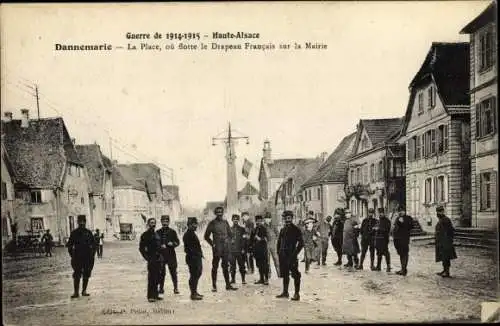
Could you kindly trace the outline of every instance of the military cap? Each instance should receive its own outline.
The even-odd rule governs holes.
[[[256,222],[258,220],[263,220],[263,216],[261,215],[256,215],[255,218]]]
[[[270,212],[266,212],[264,215],[264,218],[272,218],[272,216]]]
[[[339,207],[340,208],[336,208],[334,212],[334,214],[340,215],[344,215],[345,212],[344,209]]]
[[[308,212],[308,215],[314,215],[314,210],[313,212],[312,210]]]
[[[80,215],[77,217],[77,221],[80,222],[86,222],[86,216],[84,215]]]
[[[383,207],[379,207],[381,208],[378,208],[378,213],[385,213],[385,211]]]
[[[375,212],[374,208],[369,208],[368,211],[368,213],[374,213]]]
[[[160,219],[163,221],[164,220],[170,220],[170,216],[168,215],[162,215]]]
[[[198,222],[196,217],[195,217],[188,217],[187,220],[187,224],[199,223]]]
[[[214,212],[215,212],[220,209],[220,210],[224,210],[225,209],[221,206],[218,206],[214,208]]]
[[[294,216],[293,212],[289,210],[285,210],[282,214],[282,217],[286,217],[289,216],[293,217]]]
[[[233,222],[235,220],[239,220],[240,218],[241,217],[237,214],[233,214],[232,217]]]
[[[151,223],[150,222],[151,220],[152,222],[152,220],[156,222],[156,219],[152,217],[147,220],[147,224]]]
[[[440,205],[436,207],[436,212],[444,212],[444,210],[445,210],[443,206]]]
[[[313,223],[317,221],[316,220],[312,218],[306,218],[304,221],[305,224],[309,223]]]

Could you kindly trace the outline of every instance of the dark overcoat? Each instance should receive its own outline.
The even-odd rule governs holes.
[[[453,243],[454,232],[454,228],[451,221],[448,217],[444,216],[445,217],[440,218],[435,228],[435,256],[436,262],[447,260],[452,260],[457,258],[456,252]]]

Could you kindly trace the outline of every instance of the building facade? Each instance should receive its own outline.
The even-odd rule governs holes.
[[[260,205],[259,195],[259,191],[248,181],[243,188],[238,192],[238,207],[240,214],[243,212],[249,212],[255,207]]]
[[[495,17],[497,10],[496,2],[492,2],[483,12],[466,26],[461,32],[470,34],[470,80],[471,152],[470,156],[472,173],[471,183],[472,197],[472,217],[470,226],[498,230],[498,139],[497,78],[497,48],[496,21]]]
[[[171,219],[171,221],[176,222],[186,222],[182,215],[182,206],[180,200],[179,190],[179,186],[175,185],[164,185],[163,188],[163,194],[165,210],[164,209],[164,214],[169,215]]]
[[[452,219],[455,225],[469,226],[471,222],[471,191],[470,140],[469,79],[469,43],[433,43],[421,67],[410,84],[410,97],[399,142],[406,145],[406,192],[407,212],[419,221],[425,231],[433,232],[437,219],[435,209],[438,205],[444,206],[446,215]]]
[[[2,239],[2,249],[9,241],[13,240],[12,236],[11,227],[13,225],[15,217],[14,216],[13,204],[14,196],[14,181],[15,173],[7,152],[3,143],[3,139],[2,137],[1,150],[1,197]]]
[[[390,212],[394,211],[400,205],[405,205],[405,184],[404,180],[405,166],[404,147],[396,142],[402,122],[402,118],[392,118],[388,119],[362,119],[359,123],[352,155],[348,159],[348,184],[346,188],[346,198],[352,213],[360,218],[366,218],[369,208],[383,208]]]
[[[36,235],[50,228],[56,241],[64,242],[68,238],[70,233],[77,225],[77,217],[81,215],[87,217],[87,227],[94,228],[90,213],[89,196],[90,187],[87,173],[77,154],[74,143],[70,137],[62,118],[30,119],[28,110],[22,110],[20,119],[15,121],[10,113],[2,122],[2,130],[5,142],[5,146],[10,158],[16,177],[14,185],[15,191],[15,197],[13,203],[15,222],[18,226],[18,235]]]

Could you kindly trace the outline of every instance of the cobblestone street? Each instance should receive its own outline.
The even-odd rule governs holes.
[[[33,325],[43,320],[47,323],[61,324],[145,324],[227,323],[338,322],[394,322],[399,321],[414,322],[421,321],[479,319],[481,301],[495,301],[497,293],[495,281],[496,271],[494,260],[490,253],[477,249],[457,248],[459,259],[452,263],[452,279],[442,279],[434,274],[442,267],[434,262],[434,248],[430,246],[412,246],[409,275],[405,278],[387,272],[358,271],[352,272],[333,266],[333,251],[329,248],[328,266],[311,269],[309,274],[303,274],[301,302],[276,299],[275,295],[280,293],[281,281],[274,274],[268,287],[252,284],[257,275],[249,275],[247,285],[237,284],[239,291],[229,293],[224,290],[223,279],[219,271],[219,293],[210,293],[210,256],[208,248],[203,248],[207,256],[204,262],[204,268],[198,291],[206,296],[203,301],[193,302],[188,297],[187,273],[182,246],[177,249],[179,266],[180,295],[173,295],[171,283],[167,277],[165,301],[150,304],[145,299],[146,279],[146,267],[140,256],[135,242],[112,242],[105,245],[104,258],[96,261],[89,287],[90,297],[70,300],[72,288],[69,259],[65,248],[56,248],[54,257],[16,260],[10,257],[4,258],[3,292],[4,324]],[[396,254],[392,252],[393,271],[400,266]]]

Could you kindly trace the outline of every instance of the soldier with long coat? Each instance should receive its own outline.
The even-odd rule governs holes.
[[[435,228],[435,258],[436,262],[441,261],[443,266],[443,271],[436,274],[443,277],[450,277],[450,271],[451,260],[456,259],[457,257],[455,249],[453,242],[454,234],[454,229],[453,225],[451,221],[444,213],[444,209],[442,206],[438,206],[436,209],[437,216],[439,220]]]
[[[178,285],[177,270],[178,264],[175,249],[181,243],[175,230],[169,227],[170,219],[169,215],[162,215],[160,220],[162,224],[162,228],[156,231],[160,239],[162,259],[162,263],[160,268],[159,285],[159,293],[162,294],[164,293],[164,286],[166,274],[166,269],[167,265],[170,274],[174,289],[174,294],[179,294]]]
[[[147,295],[148,302],[153,302],[164,299],[158,296],[158,285],[160,274],[160,270],[163,259],[160,251],[161,245],[159,235],[155,232],[156,222],[155,218],[149,218],[147,222],[148,228],[140,237],[139,250],[142,256],[147,263],[148,276]]]
[[[237,283],[235,279],[236,273],[236,268],[238,264],[240,274],[241,276],[242,284],[246,284],[245,276],[246,274],[245,266],[246,264],[246,254],[245,250],[246,232],[245,228],[239,225],[239,221],[240,219],[239,215],[235,214],[232,217],[233,225],[231,229],[233,235],[231,245],[230,269],[231,279],[231,284]]]
[[[253,242],[254,252],[257,267],[259,271],[259,280],[254,283],[268,285],[269,270],[269,263],[268,244],[268,236],[266,227],[263,224],[263,217],[259,215],[255,216],[256,226],[251,236],[251,241]]]
[[[410,236],[411,230],[413,226],[413,219],[405,213],[405,207],[401,206],[398,209],[398,215],[394,222],[393,235],[393,239],[395,248],[397,252],[400,257],[401,266],[401,270],[396,272],[397,275],[407,276],[407,267],[409,259],[409,248]]]
[[[347,256],[348,262],[343,267],[354,267],[358,266],[359,261],[357,256],[360,251],[359,244],[357,239],[358,235],[358,229],[357,231],[358,222],[354,220],[352,214],[347,209],[345,213],[346,215],[346,219],[344,224],[343,235],[343,244],[342,251],[343,249],[343,254]]]
[[[272,222],[271,213],[267,212],[264,218],[264,226],[266,227],[268,239],[268,261],[269,265],[268,272],[269,279],[271,275],[271,270],[270,265],[271,259],[272,259],[277,275],[280,275],[279,266],[279,261],[278,254],[276,250],[276,246],[279,233],[278,229]]]
[[[383,208],[378,208],[379,216],[376,224],[374,228],[375,233],[374,236],[374,243],[376,251],[377,257],[377,265],[373,270],[377,271],[381,271],[381,266],[382,258],[385,257],[387,267],[387,271],[390,272],[391,268],[390,255],[389,248],[389,244],[391,225],[391,221],[386,217]]]
[[[334,218],[331,229],[331,242],[334,249],[337,255],[338,259],[334,265],[339,266],[342,264],[342,254],[343,236],[343,232],[345,220],[345,216],[343,208],[337,208],[334,213]]]

